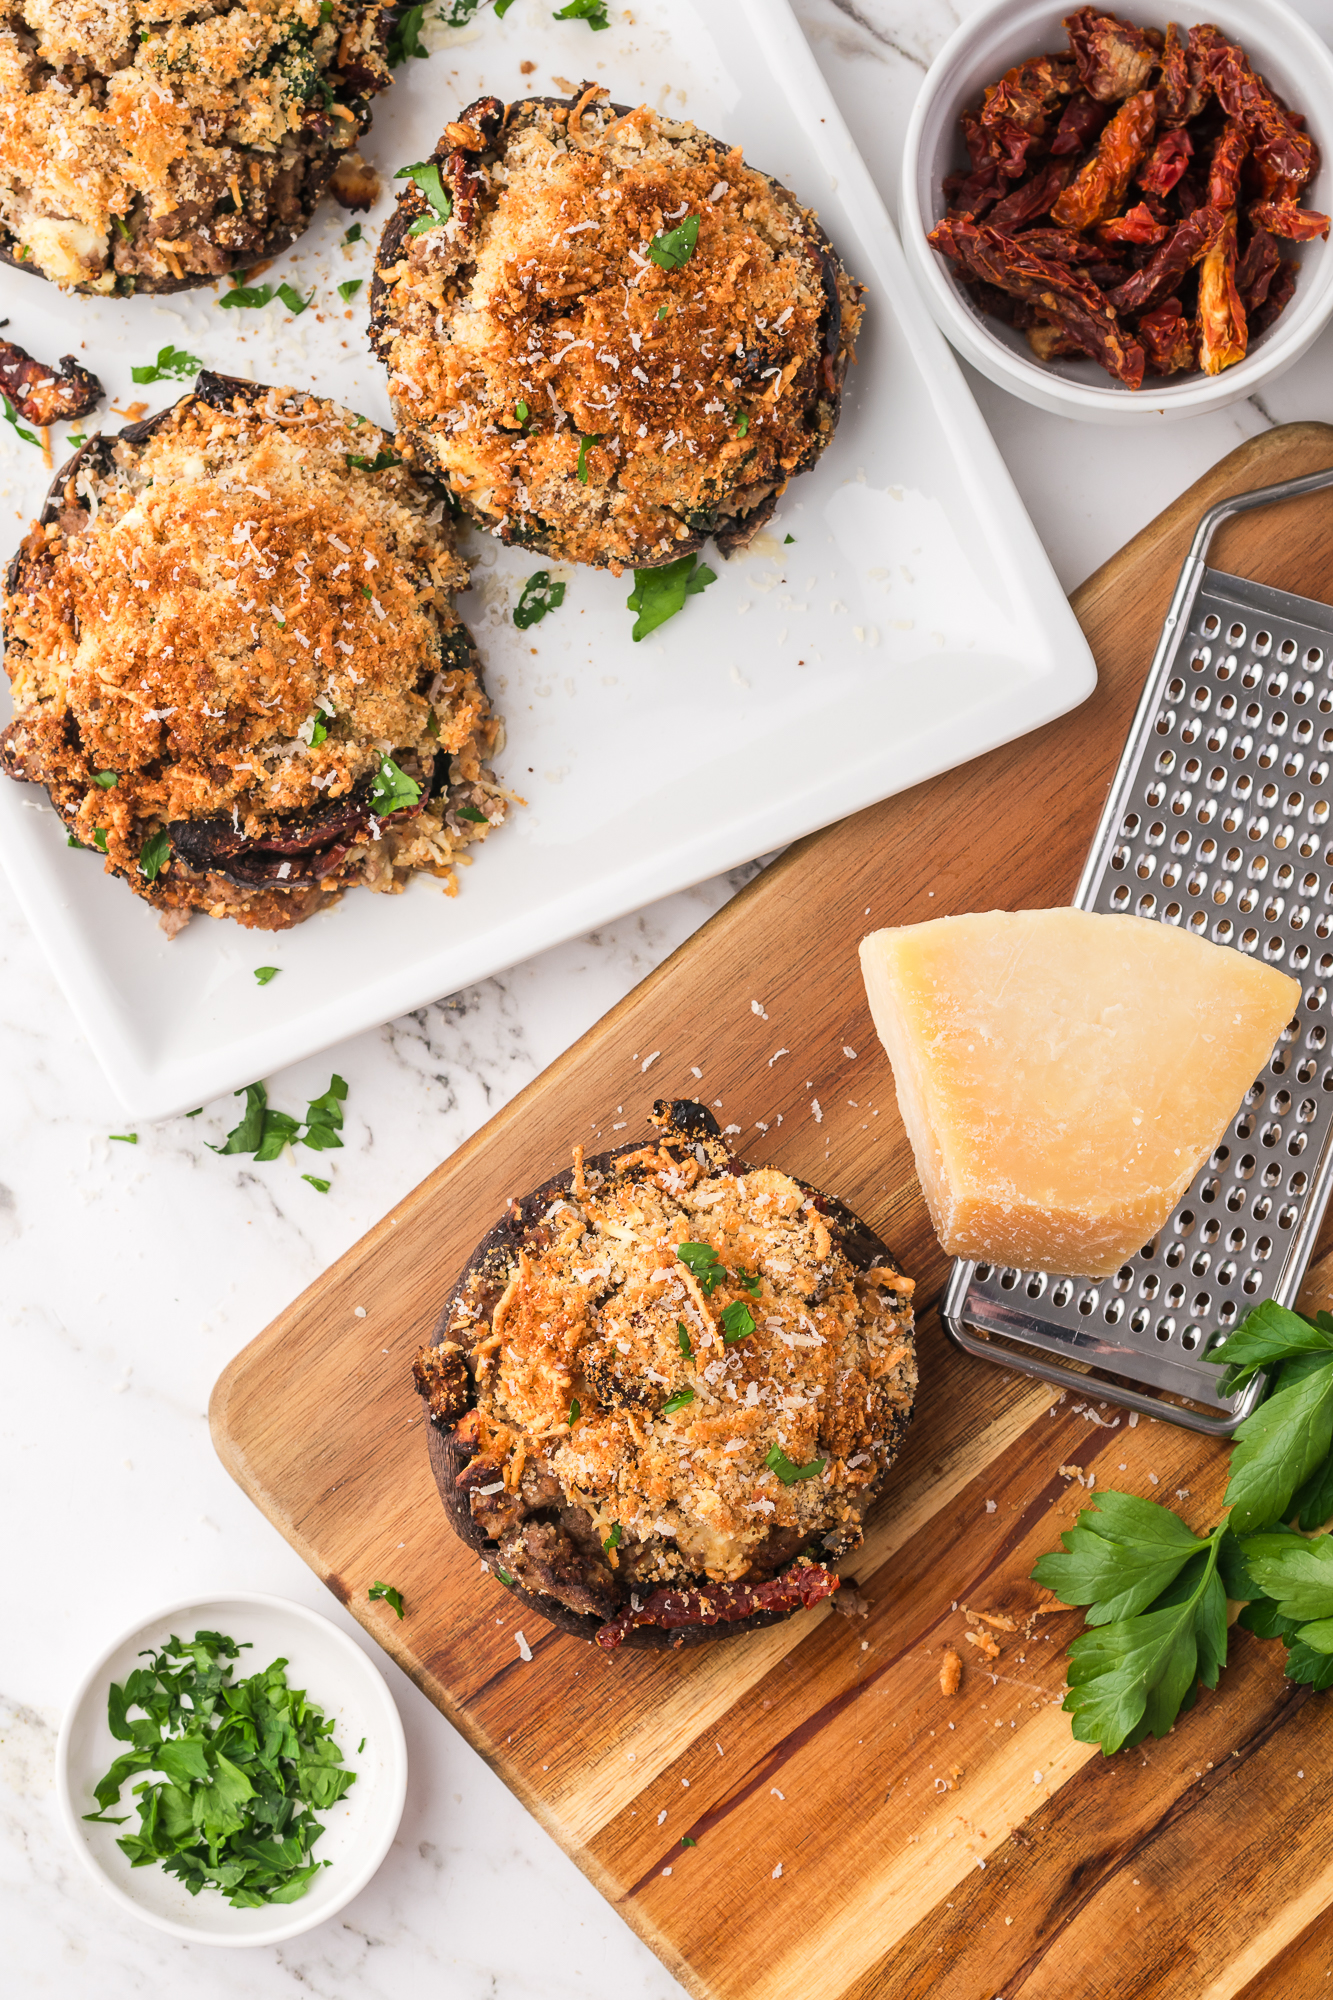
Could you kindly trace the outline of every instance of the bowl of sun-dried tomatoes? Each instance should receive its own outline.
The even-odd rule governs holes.
[[[941,328],[959,352],[999,385],[1053,412],[1114,423],[1195,414],[1248,396],[1303,355],[1333,314],[1333,254],[1328,239],[1333,177],[1323,159],[1333,138],[1333,52],[1282,0],[1230,0],[1215,21],[1175,22],[1147,7],[1119,16],[1086,5],[1064,15],[1038,0],[992,0],[954,33],[926,77],[907,135],[901,213],[904,247]]]

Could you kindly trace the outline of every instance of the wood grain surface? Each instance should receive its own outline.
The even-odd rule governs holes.
[[[1333,428],[1307,423],[1271,431],[1229,456],[1086,583],[1073,600],[1100,667],[1095,696],[1063,721],[805,840],[765,872],[394,1210],[234,1361],[213,1393],[213,1439],[228,1469],[334,1592],[478,1750],[692,1992],[712,2000],[1103,2000],[1273,1999],[1323,1984],[1333,1960],[1333,1865],[1325,1830],[1333,1800],[1333,1705],[1283,1681],[1280,1649],[1237,1630],[1224,1679],[1166,1739],[1108,1760],[1074,1742],[1059,1706],[1075,1613],[1040,1616],[1029,1570],[1086,1501],[1089,1478],[1173,1501],[1194,1525],[1212,1523],[1225,1480],[1225,1447],[1178,1429],[1077,1402],[952,1350],[934,1311],[947,1267],[931,1231],[857,971],[856,944],[868,929],[971,909],[1057,905],[1071,896],[1194,524],[1215,499],[1333,463]],[[847,1576],[868,1603],[862,1616],[825,1604],[769,1631],[685,1654],[605,1654],[523,1613],[532,1661],[520,1658],[514,1604],[449,1530],[434,1487],[409,1367],[457,1273],[506,1200],[567,1164],[573,1142],[612,1144],[641,1132],[656,1095],[704,1096],[747,1154],[820,1182],[866,1216],[917,1277],[922,1385],[914,1428]],[[1229,525],[1213,552],[1217,565],[1325,599],[1333,561],[1333,496],[1320,496]],[[1013,1618],[987,1659],[966,1613]],[[405,1620],[365,1596],[376,1576],[403,1590]],[[965,1659],[961,1691],[940,1693],[941,1656],[951,1646]]]

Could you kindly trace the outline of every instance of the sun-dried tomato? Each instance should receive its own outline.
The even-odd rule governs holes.
[[[1097,224],[1092,232],[1097,241],[1104,245],[1126,243],[1149,245],[1161,242],[1169,232],[1167,226],[1157,220],[1145,204],[1141,203],[1131,208],[1123,215]]]
[[[1279,254],[1273,238],[1266,229],[1260,227],[1255,229],[1245,250],[1237,262],[1236,283],[1248,318],[1252,317],[1267,297],[1272,280],[1279,267]]]
[[[1140,386],[1145,363],[1142,347],[1121,324],[1106,297],[1089,278],[1057,262],[1032,255],[1021,238],[1008,237],[986,226],[964,222],[951,225],[955,240],[974,274],[1013,296],[1030,300],[1050,320],[1132,389]]]
[[[1223,220],[1219,211],[1204,206],[1196,210],[1178,225],[1170,237],[1156,248],[1144,267],[1111,293],[1111,304],[1119,312],[1141,312],[1174,291],[1182,278],[1203,257],[1214,240]]]
[[[1210,159],[1207,189],[1207,204],[1221,210],[1235,208],[1238,199],[1241,169],[1249,149],[1247,130],[1238,120],[1228,119],[1214,142]]]
[[[1207,374],[1214,375],[1244,357],[1247,341],[1246,312],[1236,284],[1237,246],[1237,218],[1234,208],[1226,213],[1201,262],[1198,295],[1199,364]]]
[[[1135,170],[1144,159],[1153,138],[1156,121],[1155,99],[1149,90],[1130,97],[1116,113],[1101,135],[1096,154],[1052,206],[1051,214],[1056,224],[1084,230],[1119,210]]]
[[[1252,204],[1247,211],[1248,219],[1255,228],[1289,240],[1302,241],[1329,237],[1330,216],[1311,210],[1301,209],[1287,202],[1263,202]]]
[[[1051,143],[1050,152],[1053,158],[1082,154],[1099,134],[1109,115],[1109,107],[1099,103],[1081,88],[1071,96],[1064,108]]]
[[[1164,39],[1155,31],[1146,31],[1085,5],[1064,20],[1081,83],[1093,98],[1106,103],[1120,102],[1141,89],[1157,63]]]
[[[1145,349],[1148,369],[1153,375],[1164,376],[1197,366],[1197,354],[1193,335],[1178,298],[1172,297],[1151,311],[1141,315],[1136,323],[1136,332]]]
[[[1290,299],[1295,288],[1298,268],[1293,261],[1283,259],[1274,275],[1265,300],[1256,310],[1251,319],[1250,331],[1252,339],[1265,331],[1281,313]]]
[[[1036,358],[1044,362],[1059,358],[1083,354],[1085,350],[1060,327],[1048,321],[1041,320],[1027,328],[1027,337],[1029,345]]]
[[[986,217],[990,226],[1010,234],[1049,212],[1054,201],[1063,190],[1073,173],[1073,162],[1047,162],[1028,180],[1004,196]]]
[[[1243,51],[1213,26],[1204,23],[1190,30],[1190,49],[1205,57],[1209,83],[1229,118],[1241,122],[1251,134],[1251,142],[1262,141],[1266,156],[1283,177],[1302,183],[1313,173],[1317,156],[1312,140],[1279,104],[1261,78],[1257,76]]]
[[[1010,124],[1035,137],[1044,136],[1050,114],[1077,85],[1074,64],[1067,58],[1042,55],[1023,62],[1010,69],[996,85],[987,88],[979,120],[983,127]]]
[[[1161,132],[1138,176],[1138,183],[1145,191],[1164,196],[1174,188],[1185,172],[1193,155],[1193,143],[1189,133],[1181,127]]]
[[[1182,126],[1200,114],[1209,94],[1205,62],[1200,52],[1192,51],[1175,23],[1168,25],[1161,61],[1161,73],[1156,89],[1161,125],[1175,127]]]

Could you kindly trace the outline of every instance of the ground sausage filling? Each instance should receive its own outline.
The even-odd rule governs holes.
[[[451,595],[467,585],[442,500],[397,463],[390,438],[362,418],[317,398],[201,377],[201,390],[120,441],[94,440],[62,475],[63,485],[11,568],[4,613],[16,718],[0,740],[0,761],[11,776],[42,784],[73,836],[161,911],[170,931],[196,908],[259,928],[284,928],[327,906],[352,882],[398,892],[416,871],[436,875],[453,894],[459,858],[506,816],[507,796],[488,765],[500,734]]]
[[[411,449],[445,476],[470,513],[505,539],[560,558],[617,569],[667,563],[714,533],[724,551],[742,544],[764,520],[787,480],[814,463],[834,432],[842,378],[861,316],[860,288],[837,264],[813,214],[732,148],[644,106],[620,116],[592,86],[576,104],[482,99],[447,128],[429,169],[418,169],[384,235],[372,304],[372,335],[389,372],[395,419]]]
[[[910,1416],[916,1383],[911,1280],[881,1261],[861,1270],[848,1257],[841,1225],[816,1196],[779,1170],[739,1168],[717,1137],[683,1137],[659,1105],[662,1138],[617,1159],[606,1174],[576,1166],[571,1182],[502,1254],[493,1252],[471,1268],[454,1303],[443,1342],[419,1356],[416,1379],[434,1418],[469,1456],[456,1484],[501,1570],[528,1590],[602,1622],[601,1644],[615,1644],[635,1623],[705,1624],[813,1601],[837,1586],[827,1561],[861,1545],[863,1516],[899,1446]]]

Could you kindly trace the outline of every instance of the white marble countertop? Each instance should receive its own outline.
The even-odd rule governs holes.
[[[561,2000],[574,1994],[664,2000],[682,1990],[417,1690],[383,1659],[407,1729],[412,1774],[400,1837],[376,1879],[338,1918],[287,1945],[238,1954],[175,1943],[122,1918],[84,1879],[57,1823],[51,1772],[60,1712],[88,1658],[134,1616],[174,1597],[234,1588],[269,1591],[314,1605],[359,1633],[289,1547],[233,1485],[212,1453],[205,1415],[210,1387],[227,1360],[391,1205],[717,908],[749,871],[674,898],[270,1080],[276,1102],[293,1103],[324,1087],[331,1064],[349,1080],[347,1140],[329,1199],[284,1176],[205,1152],[199,1122],[141,1129],[136,1147],[107,1142],[123,1122],[4,882],[0,880],[0,1234],[5,1350],[0,1515],[9,1525],[0,1667],[0,1985],[18,1995],[156,1996],[182,1981],[199,2000],[312,1993],[326,2000]],[[969,378],[1063,583],[1071,588],[1229,448],[1276,422],[1333,418],[1333,330],[1264,397],[1151,434],[1064,423]],[[796,0],[809,41],[893,210],[902,127],[925,67],[960,15],[950,0]],[[1333,40],[1333,0],[1306,0],[1300,11]]]

